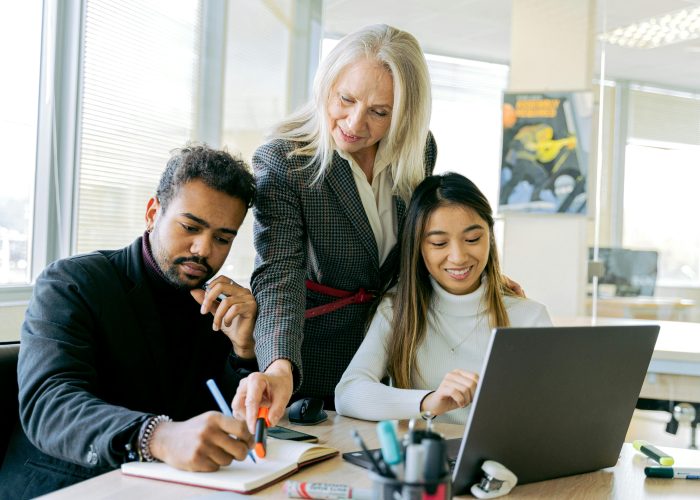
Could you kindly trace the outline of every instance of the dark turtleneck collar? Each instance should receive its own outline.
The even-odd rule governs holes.
[[[179,288],[173,285],[166,277],[164,273],[154,258],[150,242],[150,233],[145,230],[142,240],[142,256],[147,275],[148,280],[155,290],[161,293],[164,293],[187,296],[191,301],[189,290]]]

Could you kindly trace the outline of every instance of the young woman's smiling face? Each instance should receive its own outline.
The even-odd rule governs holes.
[[[428,273],[447,291],[456,295],[462,295],[474,292],[480,286],[481,276],[489,260],[490,232],[488,224],[471,208],[459,205],[447,205],[439,207],[433,211],[427,220],[421,244],[421,251]]]

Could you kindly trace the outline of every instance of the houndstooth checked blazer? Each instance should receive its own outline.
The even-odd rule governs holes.
[[[350,305],[328,314],[305,320],[305,309],[328,303],[334,299],[305,289],[305,279],[342,290],[355,291],[363,286],[366,290],[380,290],[398,273],[399,245],[394,247],[380,268],[376,241],[363,207],[349,164],[335,152],[331,166],[322,182],[311,186],[315,168],[303,168],[309,157],[287,155],[294,149],[294,142],[275,140],[258,148],[252,159],[257,183],[257,200],[253,209],[256,264],[251,280],[252,290],[258,304],[258,317],[255,329],[256,353],[260,370],[264,371],[276,359],[289,359],[294,366],[296,395],[320,397],[332,402],[335,387],[363,339],[371,304]],[[433,137],[429,133],[425,153],[426,174],[432,173],[438,150]],[[402,227],[405,216],[406,204],[394,195],[398,226]]]

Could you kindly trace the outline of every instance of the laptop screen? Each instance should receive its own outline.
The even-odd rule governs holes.
[[[543,328],[497,328],[493,333],[453,474],[454,494],[463,493],[482,477],[480,467],[484,460],[496,460],[518,475],[518,484],[592,471],[615,465],[631,419],[653,351],[659,329],[658,325],[635,325],[630,326],[553,327]]]

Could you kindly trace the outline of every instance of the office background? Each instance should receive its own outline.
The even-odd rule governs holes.
[[[4,77],[0,87],[0,142],[3,151],[0,176],[0,340],[16,340],[34,279],[50,261],[80,252],[124,246],[143,231],[143,210],[171,149],[192,139],[241,153],[248,161],[270,127],[307,98],[317,62],[341,36],[365,24],[384,22],[410,31],[421,41],[429,63],[433,85],[433,114],[431,126],[439,145],[437,171],[459,171],[481,186],[494,206],[498,205],[502,127],[501,98],[505,90],[590,90],[592,98],[587,212],[577,215],[509,215],[499,218],[499,238],[506,272],[524,286],[530,296],[547,304],[555,317],[596,314],[700,322],[700,226],[696,222],[700,159],[700,1],[694,0],[561,0],[437,0],[433,1],[365,0],[143,0],[34,0],[13,5],[13,14],[0,20],[0,51]],[[597,247],[658,252],[652,297],[614,297],[625,293],[619,283],[598,285],[592,298],[587,263]],[[250,216],[223,271],[245,282],[254,264]]]

